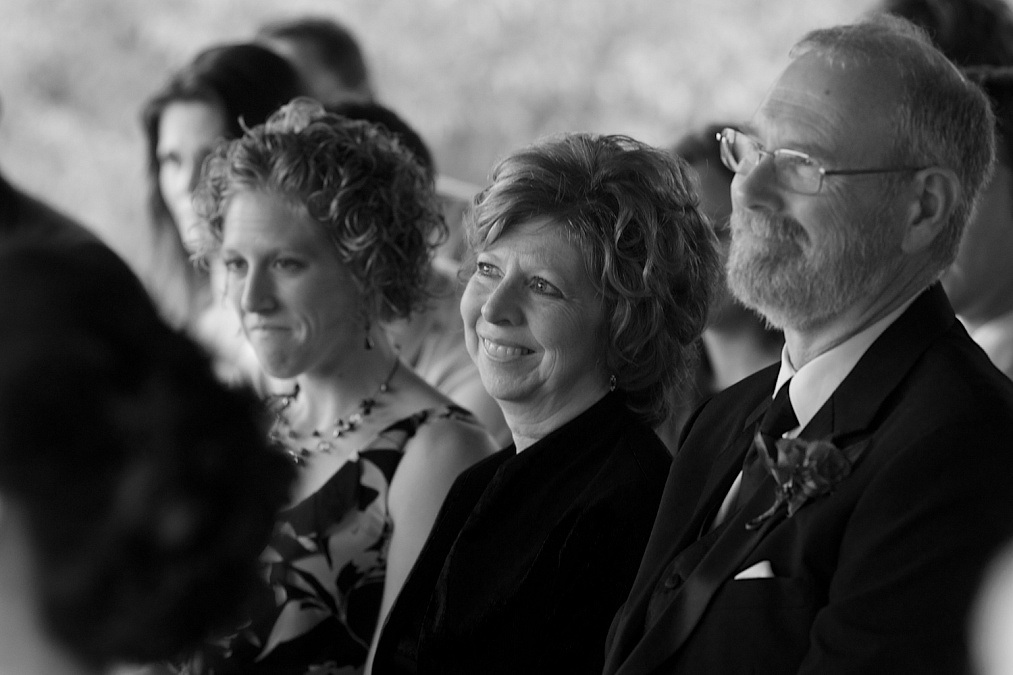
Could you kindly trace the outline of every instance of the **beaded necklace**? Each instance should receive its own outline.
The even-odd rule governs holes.
[[[400,359],[395,355],[394,363],[388,375],[373,394],[361,400],[352,413],[345,417],[338,417],[329,429],[320,430],[315,429],[309,434],[308,439],[317,442],[312,449],[305,447],[292,448],[292,441],[298,441],[303,437],[292,428],[285,412],[299,396],[300,390],[298,382],[290,393],[269,396],[268,405],[276,417],[268,436],[271,440],[282,445],[289,456],[298,465],[302,465],[311,454],[329,454],[335,447],[333,441],[358,429],[363,422],[377,405],[377,397],[390,391],[390,385],[399,367]]]

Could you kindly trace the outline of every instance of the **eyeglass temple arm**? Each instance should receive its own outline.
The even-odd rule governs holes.
[[[822,169],[822,175],[856,175],[882,173],[888,173],[910,171],[919,171],[929,167],[921,166],[910,166],[906,167],[884,168],[850,169],[840,169],[836,170]]]

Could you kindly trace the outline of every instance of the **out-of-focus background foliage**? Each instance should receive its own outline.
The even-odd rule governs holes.
[[[781,67],[791,44],[810,28],[851,21],[871,6],[871,0],[3,0],[0,22],[0,166],[9,179],[80,219],[131,260],[146,244],[143,149],[138,114],[143,101],[198,50],[213,43],[247,40],[263,22],[290,15],[323,14],[340,20],[358,36],[369,61],[380,99],[411,122],[429,143],[444,174],[482,184],[497,156],[546,134],[566,130],[624,133],[658,145],[667,145],[687,128],[710,120],[748,117]]]

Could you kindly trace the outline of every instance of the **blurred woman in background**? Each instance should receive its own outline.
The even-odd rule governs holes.
[[[171,324],[184,327],[214,352],[220,363],[223,376],[240,379],[243,365],[230,367],[229,361],[235,357],[238,326],[229,323],[231,316],[217,310],[220,290],[212,291],[212,273],[191,263],[199,232],[191,198],[204,161],[218,140],[239,138],[244,128],[263,123],[278,107],[304,92],[302,81],[286,60],[264,47],[252,44],[233,44],[207,48],[171,77],[168,83],[143,106],[142,120],[146,138],[148,177],[148,205],[152,227],[152,257],[145,265],[145,280]]]
[[[713,231],[699,210],[685,163],[627,137],[570,134],[543,142],[510,155],[495,170],[491,185],[478,197],[469,234],[474,253],[472,273],[461,303],[468,349],[490,394],[500,403],[515,443],[463,473],[453,486],[433,530],[380,635],[372,665],[372,673],[601,673],[605,638],[614,613],[627,596],[649,536],[668,471],[669,455],[651,427],[669,415],[670,390],[689,374],[695,342],[704,326],[718,259]]]
[[[213,152],[197,194],[198,210],[208,219],[209,254],[219,257],[227,271],[227,294],[266,374],[294,382],[292,391],[273,398],[274,436],[300,469],[290,505],[280,514],[276,537],[265,557],[274,593],[250,614],[250,624],[225,640],[223,650],[210,647],[194,661],[206,672],[274,673],[356,672],[363,664],[378,621],[398,591],[428,533],[450,484],[462,469],[493,451],[491,440],[474,418],[402,365],[383,325],[418,308],[424,303],[432,249],[442,224],[430,177],[396,138],[380,126],[327,113],[315,101],[300,99],[284,107],[265,124]]]
[[[5,326],[0,333],[0,673],[98,673],[111,664],[165,659],[196,645],[212,631],[235,621],[249,592],[259,581],[258,556],[267,543],[276,512],[286,500],[292,471],[281,454],[267,447],[261,409],[252,394],[226,391],[214,378],[208,361],[196,345],[164,324],[138,280],[117,256],[97,242],[69,244],[31,235],[0,247],[0,308]]]

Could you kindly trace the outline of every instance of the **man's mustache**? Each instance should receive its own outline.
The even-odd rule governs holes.
[[[782,216],[752,211],[734,210],[730,219],[731,230],[733,240],[736,232],[747,230],[757,236],[767,239],[791,241],[807,238],[805,230],[797,220],[788,216]]]

